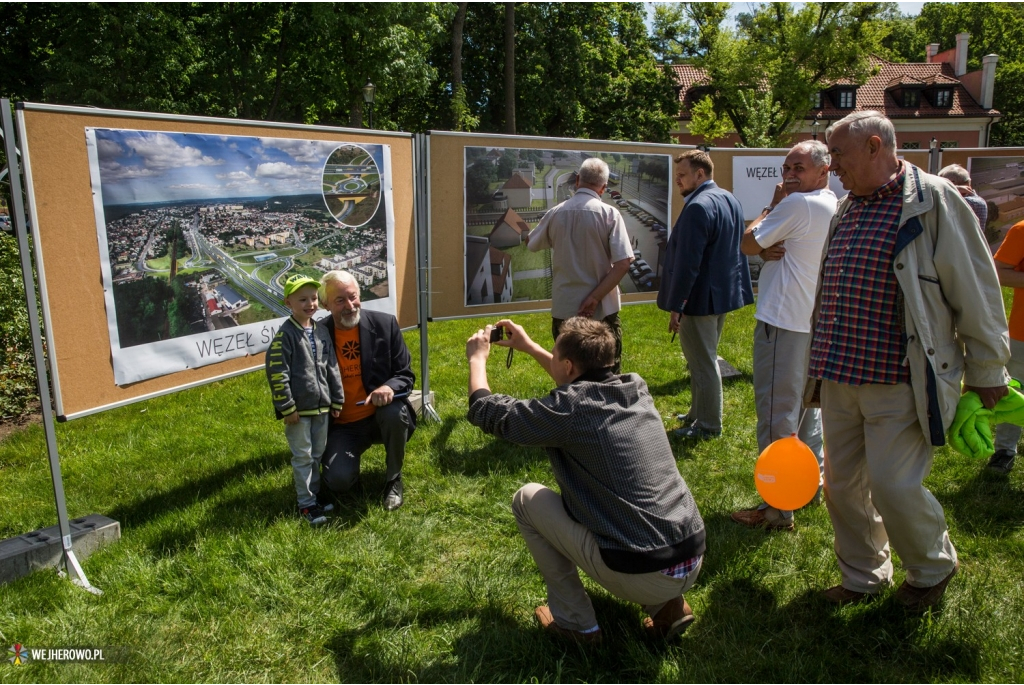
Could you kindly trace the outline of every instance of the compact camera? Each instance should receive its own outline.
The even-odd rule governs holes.
[[[491,330],[490,335],[489,342],[492,343],[506,339],[505,331],[504,327],[500,326],[496,326]]]

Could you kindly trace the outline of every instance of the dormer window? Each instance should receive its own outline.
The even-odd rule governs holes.
[[[822,95],[821,91],[817,91],[811,95],[811,109],[817,110],[822,108]]]
[[[837,88],[832,91],[832,98],[836,107],[840,109],[851,109],[855,108],[856,98],[856,90],[853,88]]]
[[[920,103],[920,91],[916,89],[904,89],[902,92],[902,107],[918,107]]]
[[[932,102],[933,106],[947,108],[952,106],[952,89],[948,88],[943,88],[941,89],[937,89],[932,92]]]

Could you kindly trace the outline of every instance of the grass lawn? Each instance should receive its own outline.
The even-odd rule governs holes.
[[[949,586],[941,613],[909,616],[895,602],[892,588],[867,605],[835,609],[818,600],[817,592],[839,581],[828,514],[820,505],[797,513],[797,532],[775,535],[741,528],[729,520],[730,511],[758,503],[751,478],[756,449],[750,354],[753,307],[729,316],[720,351],[744,376],[725,384],[725,437],[695,446],[673,443],[678,463],[706,520],[708,549],[700,579],[686,596],[698,619],[679,643],[666,647],[644,642],[639,607],[619,602],[590,583],[605,638],[603,649],[591,651],[553,641],[536,628],[532,609],[545,601],[544,585],[516,529],[510,509],[511,495],[526,481],[555,485],[544,451],[517,447],[484,435],[465,421],[467,376],[463,343],[484,319],[430,323],[431,383],[442,424],[422,424],[407,448],[405,507],[388,514],[378,504],[384,469],[382,448],[376,446],[362,459],[365,494],[344,499],[327,526],[313,531],[296,517],[288,451],[280,423],[274,420],[263,374],[254,373],[57,425],[70,515],[103,513],[122,522],[123,539],[85,560],[85,571],[106,594],[96,598],[45,570],[0,588],[0,645],[120,647],[120,661],[102,664],[0,664],[3,682],[283,681],[524,682],[630,681],[639,682],[877,682],[1020,681],[1024,676],[1024,535],[1024,469],[1002,479],[985,476],[982,463],[940,448],[928,485],[944,507],[963,568]],[[15,536],[55,522],[42,430],[37,425],[0,442],[0,537]],[[645,377],[663,417],[688,408],[689,382],[678,348],[665,331],[667,316],[648,304],[623,309],[624,367]],[[509,370],[502,352],[489,361],[491,388],[524,398],[549,391],[550,380],[529,358],[518,354]],[[540,342],[549,343],[549,316],[538,314],[516,317]],[[418,339],[414,331],[406,336],[418,373]]]

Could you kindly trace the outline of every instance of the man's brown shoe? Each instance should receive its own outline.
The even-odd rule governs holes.
[[[872,594],[859,592],[848,589],[841,585],[837,585],[822,592],[823,598],[830,603],[839,606],[851,604],[859,604],[871,600]]]
[[[951,572],[935,586],[920,588],[909,585],[905,580],[896,592],[896,599],[908,609],[914,611],[923,611],[937,605],[943,597],[947,585],[960,568],[958,559]]]
[[[684,598],[680,597],[668,602],[654,617],[645,617],[643,621],[643,627],[648,637],[652,639],[660,639],[669,640],[683,633],[695,619],[692,610]]]
[[[562,627],[556,623],[549,609],[546,605],[542,605],[535,608],[535,615],[543,629],[549,633],[571,641],[583,644],[599,644],[602,640],[602,632],[600,628],[593,632],[587,633]]]
[[[731,514],[732,520],[742,525],[752,528],[762,528],[770,531],[774,530],[793,531],[795,527],[793,518],[783,518],[777,509],[772,507],[739,510]]]

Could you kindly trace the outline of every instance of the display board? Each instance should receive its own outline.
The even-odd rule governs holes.
[[[435,319],[549,310],[551,290],[551,250],[532,252],[527,247],[529,235],[547,210],[571,196],[576,172],[584,159],[597,155],[608,163],[612,174],[603,201],[620,209],[636,256],[648,268],[631,270],[621,283],[623,304],[655,301],[659,282],[657,271],[675,208],[682,204],[672,181],[672,156],[686,148],[682,146],[586,140],[432,132],[429,137],[429,202],[430,316]]]
[[[1024,219],[1024,147],[1010,148],[948,149],[942,151],[942,165],[959,164],[969,170],[975,192],[986,201],[988,212],[984,234],[994,252],[1002,242],[1009,228]]]
[[[366,308],[395,312],[404,328],[417,323],[414,232],[412,138],[407,134],[25,104],[18,113],[39,279],[58,417],[71,418],[263,367],[263,351],[285,311],[280,301],[283,276],[299,271],[314,277],[331,268],[346,268],[362,281]]]

